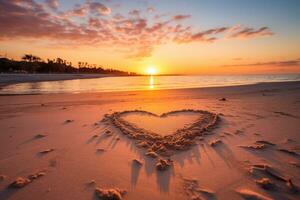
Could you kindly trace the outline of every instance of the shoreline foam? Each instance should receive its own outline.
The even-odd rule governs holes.
[[[25,83],[9,84],[9,80],[2,80],[5,85],[0,92],[1,95],[26,94],[46,94],[81,93],[100,92],[107,93],[114,92],[153,91],[164,90],[162,91],[173,90],[204,89],[209,88],[221,88],[245,86],[281,83],[300,82],[299,78],[282,81],[281,79],[275,80],[270,79],[262,80],[254,80],[246,82],[235,82],[234,79],[230,82],[226,82],[226,84],[220,84],[221,79],[214,83],[213,81],[209,84],[202,85],[193,83],[196,81],[202,83],[201,77],[205,77],[205,76],[199,76],[199,80],[185,80],[187,82],[174,82],[175,79],[168,84],[166,84],[166,80],[160,80],[160,76],[157,77],[158,81],[149,85],[149,78],[145,76],[136,76],[137,80],[131,78],[123,80],[127,77],[123,77],[107,75],[83,74],[45,74],[43,75],[53,77],[51,83],[46,80],[42,81],[43,84],[48,83],[44,87],[39,84],[35,85],[28,85],[28,83],[40,83],[37,80],[27,81]],[[73,88],[68,87],[66,88],[56,87],[62,84],[58,81],[68,81],[63,84],[69,85],[74,84],[76,85],[80,83],[80,88]],[[104,77],[111,77],[115,79],[106,79],[102,81],[97,81],[92,79],[102,78]],[[81,81],[83,82],[67,82],[70,81],[79,80],[81,79],[90,79],[89,82]],[[40,77],[37,73],[30,75],[21,75],[25,77],[30,76]],[[71,76],[70,79],[66,78],[59,78],[59,76]],[[192,76],[183,76],[187,78],[195,78]],[[223,76],[224,79],[229,79],[230,77]],[[122,84],[129,81],[128,85]],[[209,82],[209,80],[206,76],[207,80],[204,82]],[[75,77],[77,76],[83,76],[81,78]],[[30,90],[33,86],[35,90]],[[18,79],[12,81],[18,82]],[[122,80],[118,80],[118,78],[122,78]],[[227,99],[223,97],[219,99]],[[95,82],[90,82],[91,79]],[[0,81],[0,85],[1,87],[1,79]],[[27,87],[28,91],[25,91]]]

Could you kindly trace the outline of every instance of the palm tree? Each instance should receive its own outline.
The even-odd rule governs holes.
[[[33,55],[29,54],[25,54],[22,58],[22,60],[30,62],[32,62],[33,58]]]
[[[42,59],[40,57],[36,56],[32,56],[32,61],[35,62],[40,62]]]
[[[22,60],[30,62],[38,62],[42,60],[40,57],[32,55],[33,54],[25,54],[22,58]]]
[[[57,58],[56,61],[57,64],[63,64],[64,62],[64,60],[60,58]]]

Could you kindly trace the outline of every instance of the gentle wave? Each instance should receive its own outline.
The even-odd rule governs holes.
[[[87,79],[68,80],[60,81],[35,82],[31,83],[22,83],[5,86],[0,90],[0,94],[36,94],[59,93],[73,93],[96,92],[130,91],[143,90],[179,89],[186,88],[193,88],[212,87],[225,86],[244,85],[267,82],[275,82],[296,81],[300,81],[300,75],[296,74],[291,74],[287,75],[244,75],[236,76],[238,75],[230,76],[188,76],[148,76],[126,77],[111,77]]]

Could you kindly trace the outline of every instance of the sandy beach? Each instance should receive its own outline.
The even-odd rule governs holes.
[[[300,82],[291,82],[287,83],[268,83],[240,86],[193,89],[125,92],[66,94],[0,96],[0,200],[33,199],[105,199],[105,195],[115,195],[114,199],[146,200],[161,199],[187,200],[204,199],[275,199],[279,200],[292,199],[299,199],[300,175]],[[162,136],[168,133],[167,139]],[[142,113],[136,113],[137,109]]]

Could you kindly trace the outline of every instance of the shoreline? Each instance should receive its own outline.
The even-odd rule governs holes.
[[[139,87],[139,85],[129,88],[100,88],[95,88],[87,91],[83,90],[81,91],[76,89],[68,91],[49,91],[37,93],[33,92],[31,93],[25,90],[21,93],[7,92],[0,95],[10,95],[33,94],[53,94],[74,93],[78,93],[101,92],[105,93],[110,92],[122,92],[143,91],[154,90],[152,91],[161,90],[173,90],[205,88],[211,88],[228,87],[237,86],[252,85],[268,83],[294,82],[300,81],[300,79],[296,77],[292,77],[294,78],[279,80],[281,79],[271,79],[261,80],[246,82],[234,82],[225,84],[221,84],[217,81],[215,84],[207,85],[184,85],[183,83],[183,87],[177,87],[173,85],[164,85],[163,87],[159,86],[151,88]],[[0,90],[6,87],[11,86],[18,84],[33,83],[50,82],[69,81],[73,80],[90,79],[104,78],[115,77],[129,77],[125,76],[110,74],[55,74],[57,73],[49,74],[12,74],[0,73]],[[235,75],[238,77],[244,75]],[[225,74],[224,77],[228,77]],[[236,77],[233,74],[232,77]],[[256,76],[261,76],[259,75],[253,75]],[[269,76],[274,76],[270,74]],[[156,75],[159,77],[160,75]]]
[[[50,74],[7,74],[5,73],[1,74],[0,72],[0,88],[10,85],[22,83],[29,83],[51,81],[59,81],[70,80],[83,79],[87,79],[100,78],[117,76],[118,75],[106,74],[54,74],[56,73]]]
[[[181,88],[159,89],[149,90],[132,90],[100,91],[78,92],[64,92],[58,93],[60,92],[48,93],[28,93],[0,94],[0,96],[16,96],[47,95],[73,95],[88,94],[86,95],[93,94],[111,94],[115,95],[122,94],[126,94],[134,92],[137,93],[156,93],[165,92],[172,93],[172,91],[176,93],[179,92],[198,92],[202,91],[216,93],[222,92],[224,90],[252,92],[253,91],[260,87],[261,89],[266,91],[274,89],[275,87],[279,87],[283,89],[287,87],[295,87],[295,89],[300,89],[300,81],[296,80],[297,81],[291,81],[269,82],[264,82],[254,83],[239,85],[215,86],[207,87],[203,87]],[[94,77],[97,78],[101,78],[110,77],[112,76],[104,76],[100,77]],[[89,77],[85,77],[81,79],[89,79]],[[0,89],[2,87],[0,82]],[[67,80],[73,80],[72,78]],[[57,79],[52,81],[58,81]],[[12,84],[18,84],[17,82]],[[38,82],[40,81],[35,81]]]

